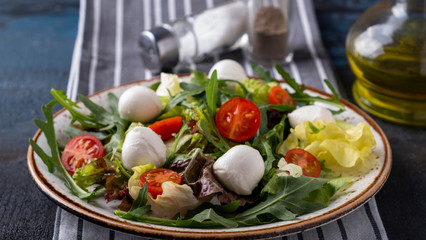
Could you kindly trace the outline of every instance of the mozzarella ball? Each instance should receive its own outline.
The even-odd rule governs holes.
[[[214,70],[218,71],[217,72],[217,79],[227,79],[240,81],[244,80],[248,78],[244,69],[239,63],[233,60],[229,59],[225,59],[218,62],[211,68],[208,75],[209,79],[213,73]]]
[[[265,167],[263,159],[258,150],[246,145],[237,145],[228,150],[224,155],[217,159],[213,166],[214,175],[226,188],[240,195],[250,195],[263,176]]]
[[[146,122],[151,120],[160,114],[162,110],[162,104],[159,98],[155,92],[151,89],[147,87],[143,86],[133,86],[125,91],[121,96],[119,100],[118,107],[119,112],[122,118],[135,122]]]
[[[166,158],[166,147],[160,136],[148,127],[136,126],[131,131],[127,133],[122,148],[122,163],[124,168],[129,169],[134,168],[132,167],[148,164],[150,163],[154,165],[158,168],[164,165]]]
[[[291,126],[293,128],[297,125],[303,122],[308,121],[314,122],[318,120],[323,120],[335,122],[335,120],[330,110],[327,109],[323,107],[315,105],[307,105],[309,106],[304,106],[299,108],[288,114],[289,121]]]

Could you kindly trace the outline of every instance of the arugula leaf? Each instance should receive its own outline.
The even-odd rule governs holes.
[[[190,80],[192,84],[197,84],[203,86],[205,86],[207,84],[208,80],[208,78],[206,74],[205,73],[194,70],[191,70],[192,74],[191,76],[191,80]]]
[[[249,93],[248,89],[239,81],[235,80],[221,79],[222,80],[218,80],[218,84],[219,90],[222,94],[222,95],[226,95],[228,99],[236,97],[247,97],[247,96]],[[236,91],[235,89],[237,85],[239,90],[240,91]],[[222,103],[224,103],[223,100]],[[232,87],[229,86],[231,85]]]
[[[217,227],[222,225],[223,226],[229,228],[233,228],[238,227],[238,223],[232,220],[226,218],[219,215],[211,208],[204,210],[193,217],[189,219],[181,220],[183,219],[178,218],[176,222],[176,225],[180,227],[206,227],[210,225],[212,227]]]
[[[174,96],[171,99],[167,104],[163,110],[163,113],[165,113],[169,111],[179,104],[184,101],[189,97],[198,95],[204,92],[205,91],[205,87],[203,86],[198,87],[200,88],[196,88],[192,90],[184,91],[178,93]]]
[[[207,109],[210,116],[208,117],[212,117],[215,115],[217,107],[218,94],[217,93],[218,89],[217,74],[216,70],[215,70],[212,75],[206,89],[206,95]]]
[[[240,201],[238,200],[236,200],[234,201],[224,205],[219,205],[215,206],[215,209],[219,210],[220,212],[231,213],[236,211],[240,206]]]
[[[95,121],[104,124],[106,128],[111,128],[114,122],[122,120],[119,118],[117,118],[117,116],[107,111],[102,107],[98,105],[93,102],[88,98],[81,94],[78,94],[78,97],[81,102],[89,109],[91,113],[88,116]],[[109,96],[111,100],[111,95],[109,95]],[[118,105],[118,100],[117,103]]]
[[[88,131],[72,127],[68,127],[64,129],[64,133],[71,137],[73,137],[84,134],[88,134],[92,135],[96,137],[101,141],[106,139],[110,137],[110,134],[103,132]]]
[[[54,127],[52,108],[57,104],[57,101],[52,101],[47,104],[42,106],[42,110],[46,121],[35,119],[34,121],[44,134],[47,140],[47,142],[50,148],[50,156],[32,139],[30,139],[30,143],[34,150],[41,158],[43,162],[47,165],[49,172],[53,172],[56,170],[63,176],[65,180],[65,184],[70,191],[79,198],[88,199],[95,197],[96,193],[99,189],[98,188],[91,192],[87,191],[76,184],[73,179],[63,166],[61,162],[60,152],[56,138],[56,135]]]
[[[161,81],[157,81],[159,82],[153,83],[150,87],[150,89],[154,90],[155,91],[156,91],[161,83]]]
[[[267,182],[275,173],[275,167],[280,157],[278,155],[278,150],[284,140],[284,133],[286,124],[287,115],[283,115],[283,116],[279,123],[277,124],[270,130],[266,133],[258,136],[254,138],[252,146],[257,149],[265,160],[265,170],[264,175],[262,181]]]
[[[107,153],[113,153],[113,156],[116,152],[120,151],[119,150],[122,146],[124,140],[125,132],[127,128],[128,124],[124,122],[116,122],[115,125],[116,125],[116,129],[115,131],[112,135],[108,143],[104,145],[104,148]]]
[[[72,117],[71,124],[77,121],[78,122],[85,128],[93,128],[97,129],[105,127],[106,125],[96,120],[95,119],[93,115],[88,115],[84,114],[79,111],[80,107],[66,97],[65,92],[66,91],[62,91],[56,90],[52,88],[51,91],[52,96],[65,108],[68,110]]]
[[[254,71],[260,78],[266,82],[275,82],[275,81],[271,76],[270,71],[266,70],[265,70],[259,66],[255,64],[252,64],[252,67]]]
[[[226,151],[230,149],[230,147],[220,134],[215,126],[211,121],[206,121],[206,117],[199,121],[199,126],[207,140],[217,148],[219,149],[221,153],[225,153]],[[214,133],[216,137],[213,136],[211,132],[213,132]],[[212,125],[213,126],[215,127],[213,129]]]
[[[179,85],[182,89],[182,90],[186,91],[199,89],[201,87],[205,85],[201,85],[193,83],[180,82]]]
[[[150,210],[150,205],[146,205],[147,201],[147,197],[148,189],[147,184],[145,183],[138,193],[138,197],[137,198],[133,203],[131,209],[127,212],[122,211],[120,210],[116,210],[115,213],[118,216],[125,219],[137,221],[144,221],[145,219],[144,215]]]
[[[95,103],[88,98],[81,94],[77,94],[79,99],[90,112],[89,114],[85,114],[79,111],[80,107],[65,96],[64,91],[59,91],[51,88],[51,95],[65,108],[69,111],[72,117],[71,125],[76,121],[80,123],[83,128],[88,129],[95,129],[100,133],[104,131],[110,132],[107,138],[107,143],[104,147],[107,153],[115,153],[121,148],[124,137],[125,131],[130,122],[121,118],[118,109],[118,99],[113,93],[108,93],[108,103],[110,111]]]
[[[275,156],[269,143],[265,137],[261,136],[262,137],[255,138],[253,142],[253,147],[257,149],[261,154],[264,161],[265,168],[264,173],[264,177],[269,176],[268,172],[269,173],[273,167],[275,161],[276,163],[277,159]]]
[[[345,107],[342,103],[340,103],[339,97],[337,93],[331,84],[327,79],[323,80],[332,92],[332,98],[325,98],[317,96],[311,96],[304,92],[306,87],[302,84],[300,87],[297,83],[281,66],[277,64],[275,66],[277,70],[282,77],[285,81],[295,92],[290,94],[293,100],[298,103],[307,105],[312,104],[317,101],[326,103],[338,108],[338,110],[329,110],[334,114],[340,113],[344,111]]]
[[[171,150],[169,155],[167,158],[165,163],[163,167],[166,168],[170,168],[171,163],[175,156],[177,150],[177,146],[180,140],[184,134],[189,128],[186,123],[183,123],[181,128],[177,134],[175,135],[175,139]]]
[[[265,199],[257,205],[230,219],[242,225],[246,225],[263,224],[280,220],[291,220],[300,215],[316,211],[327,206],[330,200],[338,190],[342,189],[350,180],[342,178],[338,180],[333,180],[317,178],[312,178],[303,176],[296,178],[289,176],[274,176],[262,190],[262,194],[266,195]]]

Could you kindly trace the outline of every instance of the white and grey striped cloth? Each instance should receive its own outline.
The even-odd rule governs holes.
[[[178,18],[196,12],[227,2],[227,0],[135,0],[131,1],[117,0],[80,0],[80,16],[69,80],[66,94],[72,99],[76,98],[77,93],[90,94],[106,88],[141,79],[148,79],[152,77],[152,73],[144,67],[138,51],[137,39],[141,31]],[[294,16],[291,27],[297,30],[294,34],[294,57],[292,62],[284,67],[299,82],[329,92],[321,79],[328,79],[339,90],[339,86],[333,74],[328,57],[322,45],[311,0],[299,0],[295,1],[293,12]],[[374,197],[364,205],[348,215],[326,225],[299,233],[278,238],[279,239],[364,239],[388,239],[378,211]],[[58,207],[54,229],[54,239],[140,239],[144,236],[130,235],[106,228],[82,219]],[[252,69],[241,53],[226,56],[241,62],[249,75],[253,73]],[[213,62],[209,63],[204,62],[196,67],[201,71],[206,71],[212,66]],[[276,71],[272,71],[275,78],[280,78]]]

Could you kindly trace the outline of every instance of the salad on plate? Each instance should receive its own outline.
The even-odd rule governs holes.
[[[268,72],[257,66],[253,66],[259,78],[249,78],[239,64],[230,60],[223,60],[214,65],[208,75],[194,70],[189,77],[162,73],[160,80],[149,87],[139,85],[131,86],[119,96],[108,93],[108,107],[104,108],[83,95],[79,95],[80,105],[67,98],[63,91],[52,89],[51,93],[55,99],[42,107],[46,120],[35,120],[47,139],[48,152],[31,138],[30,144],[50,172],[60,174],[69,190],[76,196],[89,202],[102,197],[107,203],[116,206],[114,214],[123,219],[167,226],[197,228],[232,228],[257,225],[296,219],[300,216],[323,209],[357,180],[356,174],[373,160],[369,156],[377,143],[368,124],[361,122],[355,125],[336,119],[335,115],[345,110],[331,84],[325,80],[334,95],[330,98],[311,95],[277,64],[276,68],[286,83],[273,80]],[[69,137],[69,141],[62,146],[57,140],[52,112],[58,102],[69,112],[72,119],[69,127],[63,130]]]

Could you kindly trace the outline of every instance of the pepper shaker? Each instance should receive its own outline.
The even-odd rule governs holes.
[[[269,67],[276,63],[291,62],[291,52],[289,48],[290,36],[291,36],[290,19],[291,0],[248,0],[248,35],[249,43],[245,49],[246,56],[253,62]]]

